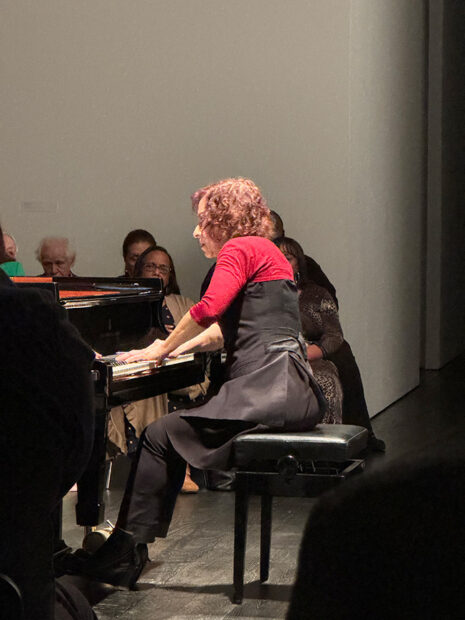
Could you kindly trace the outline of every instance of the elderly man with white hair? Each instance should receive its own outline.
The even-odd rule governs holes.
[[[44,271],[40,276],[48,276],[71,277],[76,275],[71,270],[76,258],[76,253],[69,240],[63,237],[47,237],[42,239],[36,252],[37,259],[41,264]]]

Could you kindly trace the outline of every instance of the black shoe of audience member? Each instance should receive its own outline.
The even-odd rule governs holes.
[[[386,446],[385,442],[381,439],[377,438],[374,433],[371,433],[368,438],[367,447],[368,450],[372,452],[379,452],[384,453],[386,450]]]
[[[130,533],[116,528],[106,542],[86,561],[81,566],[80,574],[100,582],[118,586],[124,586],[132,589],[136,583],[148,559],[148,552],[147,545],[142,543],[137,544]]]

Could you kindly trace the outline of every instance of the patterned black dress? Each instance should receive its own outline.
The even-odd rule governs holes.
[[[323,288],[309,280],[300,291],[299,298],[299,308],[305,342],[317,345],[323,351],[323,359],[310,361],[310,364],[316,379],[328,402],[328,409],[323,420],[324,423],[342,423],[342,409],[343,391],[336,366],[326,358],[339,349],[343,341],[343,335],[339,320],[337,307],[331,295]]]

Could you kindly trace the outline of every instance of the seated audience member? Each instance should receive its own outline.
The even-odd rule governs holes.
[[[36,251],[36,258],[41,264],[44,271],[40,276],[55,277],[72,277],[76,275],[70,270],[75,263],[76,253],[70,243],[69,239],[61,237],[47,237],[42,239]]]
[[[343,396],[337,368],[328,358],[340,347],[343,341],[343,335],[338,316],[336,304],[327,290],[317,285],[307,277],[305,257],[302,248],[294,239],[284,237],[276,241],[278,246],[288,260],[292,267],[299,294],[299,307],[302,326],[302,332],[306,343],[307,356],[316,379],[328,402],[328,408],[322,423],[342,423],[342,400]]]
[[[287,616],[288,620],[448,620],[465,618],[465,598],[463,584],[465,572],[465,539],[463,521],[465,510],[465,460],[462,453],[452,454],[448,448],[447,454],[415,459],[409,462],[398,461],[388,467],[365,473],[321,497],[311,511],[301,546],[296,580]]]
[[[145,400],[133,402],[111,409],[108,437],[123,453],[134,453],[137,447],[137,442],[146,426],[171,411],[175,410],[180,407],[184,408],[198,404],[207,389],[207,385],[203,383],[168,394],[162,394]],[[137,343],[137,347],[145,347],[157,338],[165,339],[182,317],[194,304],[192,300],[181,295],[172,258],[164,247],[152,245],[143,252],[137,261],[134,272],[134,277],[155,278],[160,278],[163,282],[165,294],[162,309],[161,317],[163,324],[161,328],[152,328],[141,341]],[[185,481],[182,488],[183,492],[198,492],[198,487],[191,478],[187,468]]]
[[[156,241],[152,234],[143,229],[136,229],[129,232],[126,236],[123,242],[122,251],[125,269],[124,274],[125,277],[134,277],[134,269],[137,261],[141,254],[149,247],[156,245]]]
[[[8,238],[12,240],[11,236],[4,234],[0,226],[0,269],[9,276],[24,276],[25,274],[21,263],[17,262],[15,258],[15,253],[9,240],[8,250],[5,244],[5,238]],[[14,244],[14,249],[17,247]]]
[[[95,617],[86,600],[71,586],[53,580],[53,514],[61,499],[80,476],[91,452],[93,436],[93,391],[90,372],[94,354],[82,341],[73,327],[66,321],[65,312],[46,291],[16,288],[4,273],[0,280],[0,338],[2,353],[0,364],[1,421],[0,452],[0,573],[9,576],[20,590],[24,605],[24,620],[89,620]],[[8,611],[2,606],[0,616]]]
[[[16,241],[13,236],[8,233],[3,232],[3,240],[5,248],[6,253],[10,258],[10,260],[15,261],[17,260],[17,254],[18,250]]]
[[[166,337],[166,332],[171,332],[180,319],[194,304],[192,300],[181,295],[179,286],[177,280],[175,268],[172,258],[166,249],[160,246],[152,245],[143,252],[138,260],[134,271],[136,277],[153,278],[159,278],[163,281],[164,293],[162,312],[163,327],[166,330],[164,334],[157,334],[156,337],[162,336]],[[149,342],[154,342],[152,338]]]
[[[339,304],[336,295],[336,290],[323,271],[318,263],[312,258],[305,255],[305,258],[307,274],[308,279],[315,283],[319,286],[325,288],[330,294],[334,300],[338,310]],[[285,233],[282,219],[277,212],[271,210],[270,215],[273,227],[272,238],[273,240],[285,236]]]
[[[365,398],[362,380],[358,366],[349,344],[345,339],[337,351],[332,353],[328,358],[334,363],[338,370],[339,376],[343,391],[342,423],[364,426],[370,433],[368,447],[371,451],[382,452],[386,451],[384,441],[375,436],[371,423]],[[305,256],[307,271],[307,277],[316,284],[326,289],[330,294],[338,309],[338,302],[335,288],[328,279],[319,266],[311,257]],[[273,226],[272,239],[275,240],[284,234],[282,220],[276,212],[271,211],[271,219]]]
[[[311,257],[305,256],[305,259],[307,267],[307,275],[309,279],[327,290],[333,298],[338,308],[338,301],[336,295],[336,290],[324,273],[318,263]],[[278,213],[270,209],[271,231],[271,239],[274,240],[285,236],[285,233],[282,220]],[[200,292],[201,297],[207,289],[215,268],[215,263],[209,270],[202,283]]]

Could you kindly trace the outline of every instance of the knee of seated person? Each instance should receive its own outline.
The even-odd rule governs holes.
[[[141,436],[141,441],[143,445],[147,445],[151,448],[155,448],[157,446],[167,446],[167,440],[168,430],[179,424],[179,412],[174,412],[169,414],[168,414],[151,423],[146,427]]]
[[[141,435],[140,442],[144,445],[148,444],[152,447],[157,446],[165,440],[166,436],[166,422],[165,422],[167,415],[149,424],[144,430]]]

